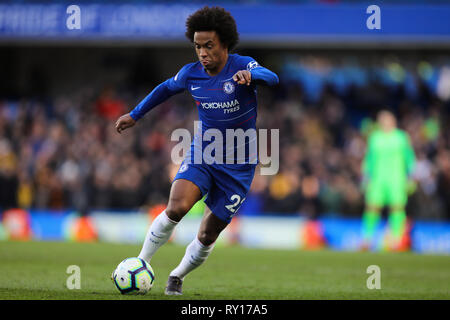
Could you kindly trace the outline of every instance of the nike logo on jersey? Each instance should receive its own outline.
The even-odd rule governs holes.
[[[194,91],[201,88],[202,87],[197,87],[191,86],[191,90]]]

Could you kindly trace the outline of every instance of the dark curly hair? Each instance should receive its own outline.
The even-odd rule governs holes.
[[[215,31],[220,39],[221,43],[225,45],[228,49],[230,51],[236,46],[239,41],[239,36],[234,18],[231,15],[228,11],[221,7],[211,7],[205,6],[188,17],[186,23],[186,36],[192,43],[194,40],[194,33],[200,31]]]

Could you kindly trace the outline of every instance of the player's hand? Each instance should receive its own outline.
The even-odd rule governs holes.
[[[412,178],[408,178],[406,189],[408,196],[410,196],[416,192],[418,186],[416,181]]]
[[[232,76],[233,80],[239,84],[243,85],[245,84],[249,86],[251,83],[251,72],[247,70],[241,70],[239,71]]]
[[[122,131],[135,125],[136,121],[131,117],[129,113],[122,115],[116,122],[115,127],[118,133],[120,134]]]

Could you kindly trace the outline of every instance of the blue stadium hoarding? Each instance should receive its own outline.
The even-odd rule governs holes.
[[[379,8],[377,13],[367,3],[330,5],[322,4],[289,4],[285,5],[267,4],[222,4],[225,8],[231,12],[237,22],[242,41],[260,41],[276,43],[329,42],[362,42],[421,43],[450,44],[450,4],[428,5],[419,4],[399,5],[374,3]],[[179,4],[91,4],[75,2],[71,4],[0,4],[0,40],[90,40],[88,39],[119,41],[127,40],[154,41],[184,41],[185,21],[187,16],[203,5],[195,3]],[[371,28],[375,17],[379,28]],[[79,24],[73,23],[78,18]]]
[[[249,216],[244,215],[236,217],[237,229],[227,228],[221,236],[220,243],[230,243],[238,238],[240,244],[247,247],[262,248],[300,249],[305,247],[300,235],[304,230],[306,219],[299,216]],[[139,244],[143,242],[150,220],[149,214],[143,212],[125,211],[92,211],[90,217],[99,240],[104,242],[127,243]],[[69,210],[58,211],[42,210],[29,210],[29,221],[33,240],[57,241],[62,240],[74,240],[74,225],[79,217],[76,212]],[[422,254],[450,254],[450,222],[412,221],[412,227],[410,232],[411,244],[411,251]],[[361,239],[361,219],[337,217],[322,217],[317,220],[321,225],[326,246],[332,250],[355,251],[359,250]],[[173,237],[173,241],[186,246],[197,233],[201,218],[197,217],[188,217],[180,222],[183,228],[178,228]],[[18,230],[20,225],[16,220],[11,224],[0,218],[0,240],[7,240],[12,228]],[[376,233],[374,251],[382,251],[383,238],[387,229],[387,222],[385,218],[378,227]]]

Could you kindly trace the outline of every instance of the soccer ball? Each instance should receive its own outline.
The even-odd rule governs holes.
[[[145,294],[150,291],[153,285],[155,277],[152,267],[145,260],[135,257],[124,259],[117,267],[112,274],[112,280],[119,291],[123,294]]]

